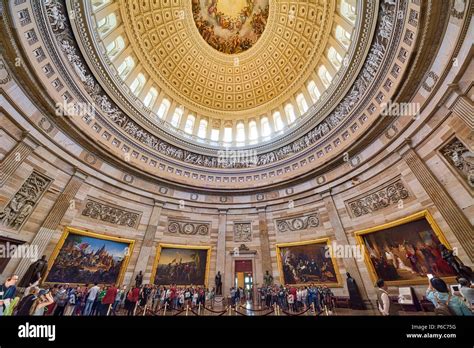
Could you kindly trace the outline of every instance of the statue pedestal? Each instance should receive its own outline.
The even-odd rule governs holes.
[[[214,310],[223,310],[225,308],[224,303],[224,296],[222,295],[216,295],[214,301]]]

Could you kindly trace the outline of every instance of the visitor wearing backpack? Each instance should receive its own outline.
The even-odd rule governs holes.
[[[429,280],[429,286],[426,293],[426,298],[433,303],[435,307],[435,311],[436,315],[447,316],[451,315],[464,316],[472,316],[473,314],[471,311],[460,298],[449,293],[448,286],[442,279],[437,277],[434,277]]]

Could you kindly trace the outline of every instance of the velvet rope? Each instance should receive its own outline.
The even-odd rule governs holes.
[[[302,315],[312,309],[313,308],[309,307],[307,309],[303,311],[298,313],[294,313],[288,312],[282,309],[282,312],[289,316],[298,316]],[[320,313],[319,313],[316,315],[320,315]]]
[[[182,313],[185,312],[185,309],[181,310],[176,310],[179,311],[171,316],[177,316]]]
[[[267,313],[260,315],[261,316],[267,316],[273,313],[274,313],[274,309],[271,309],[271,311]],[[238,314],[242,315],[243,316],[249,316],[249,315],[238,311],[238,310],[235,309],[234,311]]]
[[[213,313],[223,313],[227,312],[227,310],[219,311],[214,310],[207,307],[204,307],[203,305],[203,309],[207,310]]]
[[[270,307],[269,307],[262,309],[248,309],[245,307],[241,305],[239,307],[244,309],[247,310],[254,312],[259,312],[266,311],[272,308]]]

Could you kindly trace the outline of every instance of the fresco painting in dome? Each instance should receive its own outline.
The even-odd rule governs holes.
[[[192,5],[193,15],[196,26],[204,40],[213,48],[223,53],[230,54],[237,54],[245,51],[252,47],[258,40],[265,29],[267,23],[269,12],[269,0],[193,0]]]

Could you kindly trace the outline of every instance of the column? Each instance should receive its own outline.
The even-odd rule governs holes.
[[[79,189],[85,180],[87,176],[86,174],[77,170],[70,179],[63,191],[59,196],[34,238],[30,243],[30,245],[36,245],[38,249],[38,255],[40,258],[60,224],[66,213],[70,207],[70,203],[74,198]],[[15,272],[13,272],[19,276],[20,280],[32,262],[31,259],[24,258],[20,262]]]
[[[227,296],[228,294],[228,287],[226,283],[225,269],[226,253],[226,237],[227,215],[227,209],[219,209],[218,222],[218,236],[217,240],[216,261],[216,275],[219,270],[221,274],[222,284],[222,295]],[[214,279],[209,279],[209,284],[213,284]]]
[[[141,246],[132,276],[130,280],[130,284],[135,284],[135,277],[141,270],[143,274],[143,284],[148,284],[151,280],[151,273],[146,270],[150,257],[154,255],[154,243],[155,237],[164,203],[160,201],[155,201],[142,242]]]
[[[400,154],[435,205],[450,228],[464,249],[471,262],[474,262],[474,229],[464,214],[441,184],[411,146],[409,138],[399,151]]]
[[[8,179],[24,161],[39,145],[31,136],[29,133],[25,132],[22,139],[17,144],[3,159],[0,164],[0,187],[2,187]]]
[[[451,108],[454,115],[456,115],[466,123],[471,130],[474,129],[474,122],[473,118],[474,112],[474,106],[472,102],[467,96],[463,95],[458,97],[458,98]]]
[[[333,227],[334,235],[338,243],[341,243],[345,245],[351,245],[343,226],[332,196],[329,190],[322,193],[321,195],[323,199],[325,206],[327,210],[331,225]],[[372,307],[363,281],[361,276],[355,258],[343,258],[343,262],[346,270],[355,280],[359,289],[362,298],[367,306]],[[345,278],[341,275],[344,282]]]
[[[269,238],[267,221],[266,212],[266,207],[261,207],[257,209],[259,221],[259,233],[261,250],[262,266],[262,276],[266,273],[267,270],[275,277],[273,274],[271,257],[270,250],[270,245]]]

